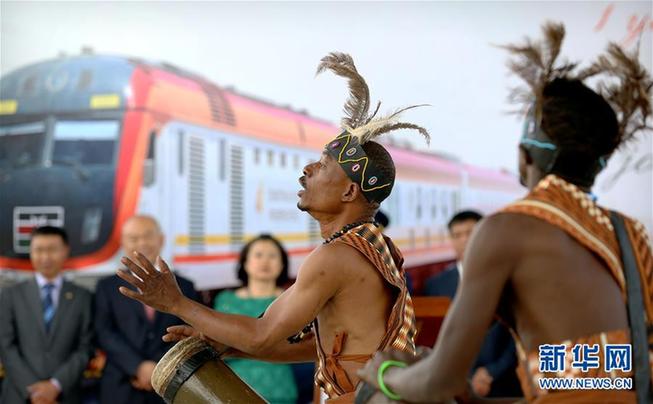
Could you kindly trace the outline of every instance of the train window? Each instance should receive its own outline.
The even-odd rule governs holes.
[[[274,151],[272,150],[268,150],[268,165],[271,166],[274,164]]]
[[[435,219],[437,215],[437,191],[433,190],[432,194],[431,203],[431,215],[432,219]]]
[[[298,155],[294,155],[293,158],[293,166],[295,170],[299,169],[299,157]]]
[[[184,155],[184,133],[181,129],[178,133],[178,171],[179,175],[183,175]]]
[[[258,165],[260,162],[260,150],[259,148],[255,148],[254,151],[254,163]]]
[[[460,195],[458,191],[454,191],[456,192],[452,192],[451,197],[451,201],[452,211],[458,211],[460,207]]]
[[[441,194],[441,209],[442,215],[445,220],[448,220],[448,215],[449,217],[448,210],[449,212],[448,206],[448,202],[446,192],[443,191]]]
[[[46,140],[46,125],[42,122],[34,122],[15,125],[0,126],[0,171],[39,165],[43,163],[43,155],[45,150]]]
[[[416,200],[417,204],[416,211],[416,217],[417,219],[421,219],[422,213],[422,206],[421,189],[419,188],[417,188],[416,194]]]
[[[150,160],[154,160],[155,159],[156,149],[155,151],[156,133],[154,132],[153,131],[150,135],[147,154],[146,159]]]
[[[283,168],[287,167],[286,166],[286,155],[285,153],[281,153],[280,156],[280,166]]]
[[[155,155],[156,137],[156,133],[152,132],[150,135],[147,153],[146,157],[144,161],[143,172],[143,186],[151,186],[155,181]]]
[[[224,181],[226,177],[226,143],[225,139],[220,139],[218,147],[219,147],[218,154],[219,177],[220,181]]]
[[[90,120],[88,121],[59,121],[55,124],[54,133],[54,145],[52,155],[52,163],[75,166],[98,165],[109,165],[114,163],[114,155],[119,129],[119,121],[109,120]]]

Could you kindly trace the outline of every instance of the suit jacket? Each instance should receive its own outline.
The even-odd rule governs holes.
[[[99,281],[96,288],[96,307],[95,326],[99,347],[106,352],[107,360],[100,384],[100,404],[119,404],[164,403],[154,392],[149,393],[132,388],[130,381],[142,361],[149,360],[158,362],[173,344],[163,342],[161,338],[169,326],[183,324],[178,318],[169,314],[157,312],[153,322],[148,320],[142,303],[123,296],[117,289],[122,286],[134,288],[115,274]],[[195,290],[192,283],[184,278],[177,276],[177,280],[183,294],[199,302],[199,296]]]
[[[449,266],[442,272],[427,279],[424,288],[424,295],[429,296],[439,296],[448,297],[453,300],[456,293],[460,278],[458,269],[456,265],[453,264]]]
[[[9,404],[25,403],[29,396],[27,386],[36,382],[55,378],[60,382],[62,391],[58,401],[62,404],[81,403],[81,381],[83,372],[93,352],[92,297],[90,292],[67,281],[63,282],[58,303],[50,331],[46,333],[40,291],[34,278],[5,289],[0,296],[0,358],[6,371],[6,376],[0,396],[0,402]]]
[[[490,327],[486,335],[477,358],[472,369],[472,373],[480,367],[485,367],[493,378],[493,381],[489,397],[509,397],[522,395],[515,372],[515,368],[517,364],[516,353],[514,342],[507,328],[496,320]],[[456,265],[452,264],[441,273],[429,278],[425,285],[424,294],[428,296],[444,296],[454,299],[460,279],[460,274]]]

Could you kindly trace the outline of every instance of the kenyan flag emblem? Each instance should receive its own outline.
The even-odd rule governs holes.
[[[64,208],[60,206],[21,206],[14,208],[13,216],[14,220],[13,233],[13,244],[15,253],[29,253],[29,249],[31,233],[34,228],[47,225],[59,227],[64,227]]]

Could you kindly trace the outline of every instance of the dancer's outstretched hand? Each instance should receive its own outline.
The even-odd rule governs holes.
[[[122,269],[117,272],[118,276],[135,287],[137,287],[137,292],[126,287],[120,287],[119,290],[123,295],[139,301],[161,312],[172,313],[179,303],[184,297],[178,285],[174,275],[165,262],[161,258],[157,258],[157,263],[159,270],[143,255],[137,252],[134,252],[135,261],[128,257],[124,257],[120,260],[128,269]]]

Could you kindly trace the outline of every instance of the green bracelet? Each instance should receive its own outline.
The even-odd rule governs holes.
[[[387,397],[391,399],[396,401],[400,401],[401,397],[397,394],[390,390],[384,383],[383,376],[387,369],[391,367],[398,367],[403,368],[407,367],[407,364],[403,362],[394,360],[385,360],[381,365],[378,370],[377,377],[377,382],[382,393]]]

